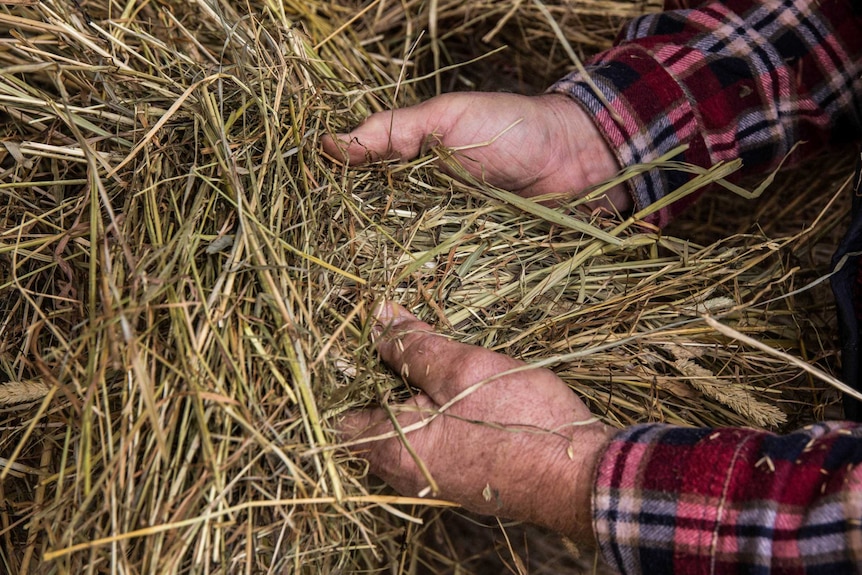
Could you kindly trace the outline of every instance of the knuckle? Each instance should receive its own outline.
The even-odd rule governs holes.
[[[408,359],[415,356],[434,356],[439,354],[447,341],[443,336],[424,330],[406,334],[400,338],[401,342],[398,346],[404,358]]]

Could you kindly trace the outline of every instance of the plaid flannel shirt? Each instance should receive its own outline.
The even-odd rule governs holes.
[[[690,148],[676,159],[702,167],[738,158],[744,162],[739,175],[772,171],[800,143],[798,150],[786,158],[789,165],[822,150],[825,144],[853,138],[862,130],[862,0],[725,0],[707,2],[693,9],[681,9],[640,17],[624,28],[616,46],[592,59],[586,68],[588,75],[609,105],[613,115],[581,75],[575,72],[556,83],[550,90],[572,96],[593,118],[622,167],[651,161],[685,143]],[[635,205],[641,209],[683,184],[692,175],[677,171],[653,170],[629,182]],[[653,223],[663,226],[695,199],[691,196],[654,214]]]
[[[740,175],[770,172],[783,160],[791,164],[862,132],[862,0],[730,0],[709,2],[636,19],[625,28],[616,46],[587,63],[589,77],[613,110],[613,115],[581,75],[573,72],[550,89],[572,96],[594,119],[622,166],[652,161],[682,143],[689,146],[679,160],[705,167],[740,157],[744,163]],[[593,492],[593,519],[600,547],[610,565],[625,573],[862,573],[862,427],[849,423],[823,423],[783,436],[745,429],[693,429],[654,424],[633,427],[618,434],[600,460]],[[652,204],[692,176],[680,172],[652,170],[629,183],[636,207]],[[652,221],[662,226],[694,200],[691,196],[657,212]]]
[[[730,574],[741,573],[824,574],[835,575],[862,572],[862,464],[862,426],[850,423],[823,423],[783,436],[747,429],[691,429],[659,424],[636,426],[617,434],[600,462],[593,494],[594,527],[605,559],[621,572],[659,574]]]

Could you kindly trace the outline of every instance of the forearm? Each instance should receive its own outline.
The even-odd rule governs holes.
[[[649,162],[682,144],[689,148],[676,159],[703,167],[739,158],[744,162],[740,175],[770,172],[800,143],[807,142],[787,158],[786,166],[821,150],[824,145],[857,135],[862,128],[862,15],[853,12],[850,0],[773,0],[761,3],[748,0],[709,1],[694,9],[673,11],[641,17],[626,27],[617,46],[593,59],[587,67],[590,79],[604,97],[598,97],[584,77],[574,72],[550,88],[573,97],[593,118],[622,166]],[[629,182],[636,207],[643,208],[680,186],[691,176],[680,172],[653,170]],[[692,198],[659,212],[653,219],[662,226],[690,202]]]
[[[599,545],[607,561],[622,573],[734,573],[755,570],[772,573],[802,573],[828,567],[835,573],[857,573],[862,561],[862,427],[846,423],[819,424],[785,436],[745,429],[690,429],[657,424],[633,427],[615,436],[599,463],[593,494],[593,519]]]

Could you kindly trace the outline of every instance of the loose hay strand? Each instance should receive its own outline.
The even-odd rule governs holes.
[[[850,387],[831,375],[820,370],[808,363],[786,353],[764,344],[721,323],[709,315],[703,318],[709,326],[733,339],[738,340],[762,351],[767,354],[780,358],[782,360],[795,365],[806,372],[827,383],[845,394],[862,401],[862,393]]]

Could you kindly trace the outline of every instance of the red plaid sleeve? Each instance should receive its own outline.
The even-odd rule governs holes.
[[[556,83],[550,90],[570,95],[592,116],[623,167],[650,161],[684,143],[690,147],[678,160],[706,167],[723,160],[743,159],[742,175],[772,171],[797,143],[808,142],[788,159],[788,165],[823,149],[823,145],[856,137],[862,130],[862,0],[726,0],[706,2],[693,9],[674,10],[637,18],[623,30],[616,47],[595,57],[586,68],[590,78],[616,115],[611,114],[581,75],[575,72]],[[681,172],[653,170],[629,182],[636,207],[645,208],[692,177]],[[662,226],[694,199],[690,197],[654,215],[654,222]]]
[[[659,424],[635,426],[617,434],[600,461],[593,493],[594,527],[603,553],[609,564],[623,573],[704,574],[768,573],[773,574],[842,574],[862,571],[862,426],[846,423],[823,423],[783,436],[747,429],[692,429]]]

